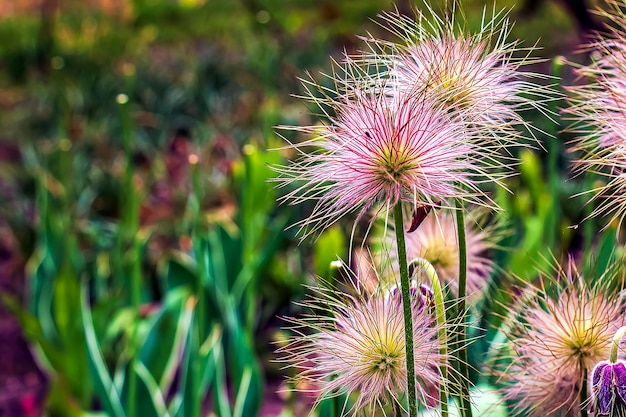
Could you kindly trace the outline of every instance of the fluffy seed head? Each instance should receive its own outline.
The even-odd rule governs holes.
[[[530,417],[559,416],[576,416],[580,415],[578,408],[581,383],[581,374],[579,366],[567,367],[560,366],[555,362],[539,358],[533,355],[523,356],[504,372],[511,373],[507,381],[510,385],[505,389],[506,398],[514,401],[513,415],[522,415]]]
[[[328,122],[325,126],[291,127],[313,138],[291,146],[301,155],[300,159],[286,166],[275,168],[280,173],[276,181],[283,185],[299,184],[283,198],[293,204],[311,200],[317,201],[312,215],[300,223],[306,234],[324,228],[348,212],[356,213],[357,220],[378,203],[386,209],[400,201],[408,202],[415,207],[458,198],[483,206],[498,207],[485,194],[480,185],[494,182],[504,187],[502,179],[515,174],[513,168],[517,162],[511,155],[509,146],[528,146],[525,136],[532,136],[533,128],[518,115],[519,110],[533,108],[545,113],[545,102],[554,99],[548,88],[538,86],[529,80],[537,75],[520,71],[521,66],[532,62],[515,43],[506,41],[509,29],[507,19],[494,10],[491,19],[486,18],[477,34],[469,35],[456,25],[452,12],[451,20],[439,18],[433,12],[430,20],[417,11],[416,21],[399,14],[382,14],[391,32],[401,39],[397,43],[366,37],[369,51],[356,56],[346,56],[342,64],[335,67],[331,76],[332,88],[313,81],[304,81],[308,99],[320,108]],[[432,12],[428,4],[424,4],[425,9]]]
[[[569,87],[570,94],[570,106],[566,111],[568,116],[573,122],[571,131],[578,136],[570,144],[570,151],[578,154],[579,158],[575,162],[574,169],[576,173],[587,171],[607,177],[606,183],[598,188],[584,192],[592,194],[591,201],[598,200],[598,205],[591,215],[610,215],[610,222],[617,220],[621,223],[626,213],[626,32],[620,29],[614,29],[609,38],[600,38],[589,46],[595,60],[590,64],[577,69],[579,75],[593,81],[588,84]],[[607,15],[620,28],[626,26],[626,18],[619,7],[615,7],[615,14]]]
[[[594,294],[584,287],[568,289],[562,292],[556,300],[541,298],[531,301],[524,311],[524,316],[527,322],[523,327],[523,337],[517,344],[528,350],[545,349],[565,366],[572,366],[578,363],[582,363],[586,370],[603,357],[607,357],[614,332],[623,324],[622,310],[623,305],[615,303],[603,294]]]
[[[282,350],[287,361],[301,370],[296,379],[319,387],[322,398],[343,394],[356,395],[356,401],[351,411],[352,415],[363,409],[371,410],[397,399],[398,393],[406,392],[406,370],[404,325],[402,309],[402,299],[397,291],[390,294],[377,293],[371,296],[359,295],[353,296],[336,294],[331,291],[318,289],[318,297],[307,304],[311,307],[330,310],[328,316],[313,315],[303,319],[293,319],[298,335]],[[432,312],[428,309],[420,291],[412,291],[414,352],[418,400],[427,405],[434,406],[439,398],[438,392],[440,380],[439,366],[440,362],[438,328]]]
[[[355,91],[350,98],[343,97],[334,103],[336,114],[330,118],[330,125],[300,128],[315,138],[293,146],[302,154],[300,159],[287,166],[276,168],[280,175],[277,181],[283,184],[300,183],[299,187],[287,194],[285,198],[293,204],[309,200],[317,200],[313,213],[301,225],[310,233],[328,226],[346,213],[355,212],[359,221],[376,204],[387,209],[401,201],[416,205],[422,204],[431,205],[436,201],[445,202],[453,197],[481,203],[484,196],[477,186],[478,178],[489,177],[488,167],[480,162],[481,157],[470,132],[458,123],[449,119],[442,109],[421,95],[403,93],[392,100],[374,91]]]
[[[439,278],[454,294],[458,294],[459,255],[458,250],[458,238],[455,213],[451,210],[443,210],[437,209],[430,212],[415,231],[405,232],[405,240],[408,262],[418,258],[425,259],[433,266]],[[489,226],[481,230],[474,220],[480,217],[479,210],[470,210],[466,218],[467,274],[467,293],[471,298],[479,297],[481,293],[487,284],[493,269],[493,263],[487,256],[487,252],[495,246],[489,235],[495,232],[495,227]],[[390,273],[381,276],[383,286],[397,284],[391,281],[398,275],[397,253],[395,240],[388,236],[390,231],[386,231],[385,245],[381,247],[380,252],[375,258],[380,264],[380,269]]]
[[[532,127],[519,116],[518,111],[531,108],[546,113],[545,103],[554,97],[545,86],[540,86],[534,82],[545,76],[522,71],[523,67],[538,61],[529,57],[534,48],[521,48],[517,41],[508,41],[510,26],[505,12],[494,9],[489,17],[485,8],[481,28],[474,33],[469,33],[463,26],[467,23],[455,21],[456,9],[447,14],[446,18],[439,17],[427,3],[416,12],[415,19],[395,13],[385,14],[381,16],[391,32],[399,38],[398,43],[370,39],[370,61],[383,63],[389,68],[390,84],[395,89],[389,92],[410,90],[423,92],[467,124],[481,127],[485,135],[499,142],[498,146],[519,144],[525,133],[532,135]]]
[[[623,314],[626,304],[622,297],[609,289],[607,284],[612,281],[609,273],[597,278],[592,285],[585,282],[584,278],[573,269],[567,272],[557,268],[556,279],[550,279],[539,288],[524,289],[522,299],[517,304],[508,322],[508,343],[512,364],[502,375],[502,379],[510,384],[506,390],[507,398],[516,401],[518,413],[527,412],[534,416],[547,415],[558,410],[578,413],[578,397],[585,373],[589,374],[596,363],[608,357],[614,332],[626,322]],[[554,379],[550,372],[559,377]]]
[[[431,213],[414,232],[406,233],[406,246],[408,259],[422,258],[427,260],[434,266],[439,278],[445,282],[454,293],[458,293],[458,280],[459,264],[458,239],[455,214],[450,211],[440,211],[442,212]],[[467,216],[466,227],[467,265],[467,295],[477,295],[483,290],[489,279],[493,268],[493,263],[486,256],[486,252],[493,247],[487,236],[488,231],[479,230],[473,221],[471,214]]]
[[[494,125],[505,123],[517,117],[513,107],[506,101],[515,98],[518,88],[517,74],[511,66],[500,65],[502,58],[496,53],[486,54],[487,43],[473,43],[471,39],[453,38],[448,34],[439,39],[428,39],[413,45],[409,45],[402,53],[397,55],[392,70],[393,77],[399,88],[411,90],[420,89],[428,90],[432,96],[450,109],[461,110],[460,114],[471,117],[473,122],[487,122]]]

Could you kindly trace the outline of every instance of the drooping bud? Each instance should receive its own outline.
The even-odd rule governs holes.
[[[416,207],[413,214],[411,224],[407,232],[408,233],[414,232],[426,218],[434,206],[437,208],[441,207],[441,202],[438,202],[432,205],[428,205],[422,204]]]
[[[409,292],[412,302],[414,315],[421,315],[425,308],[430,308],[434,307],[434,295],[432,289],[425,285],[419,284],[413,279],[410,284]],[[400,288],[394,285],[389,291],[387,295],[388,299],[395,300],[400,306],[402,303],[402,294]]]

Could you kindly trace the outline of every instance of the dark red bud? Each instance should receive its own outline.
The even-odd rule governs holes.
[[[410,226],[406,233],[414,232],[421,224],[425,219],[432,209],[433,208],[440,208],[442,203],[438,202],[431,205],[421,205],[416,208],[413,214],[412,221]]]

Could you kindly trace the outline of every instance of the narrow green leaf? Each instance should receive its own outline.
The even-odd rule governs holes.
[[[214,394],[214,407],[216,407],[220,417],[232,417],[228,395],[228,390],[226,380],[226,369],[224,356],[220,345],[218,345],[213,349],[211,358],[214,362],[215,366],[215,376],[214,378],[215,382],[213,386]]]
[[[237,396],[235,402],[233,413],[233,417],[244,417],[244,406],[250,385],[252,377],[252,367],[246,367],[242,376],[237,392]]]
[[[288,217],[281,217],[275,219],[269,227],[273,232],[267,239],[261,250],[251,261],[244,264],[242,269],[238,273],[231,290],[233,303],[238,305],[240,302],[245,290],[255,278],[265,263],[269,260],[276,250],[284,229],[288,221]]]
[[[180,288],[169,291],[159,312],[148,321],[148,332],[143,341],[139,355],[141,361],[151,373],[164,393],[168,390],[174,378],[187,337],[191,327],[193,314],[194,304],[189,292],[186,288]]]
[[[183,286],[192,291],[195,286],[197,270],[197,266],[194,260],[190,258],[187,254],[180,252],[173,252],[171,257],[167,262],[166,271],[164,275],[165,285],[165,290],[169,290]]]
[[[19,322],[23,333],[30,343],[38,348],[36,350],[39,361],[51,374],[58,372],[63,362],[63,353],[48,340],[41,327],[40,320],[24,308],[21,305],[17,298],[6,294],[2,294],[2,300],[4,304],[13,314]]]
[[[153,376],[143,363],[137,361],[134,370],[144,384],[145,387],[150,395],[149,396],[152,400],[152,404],[158,417],[170,417],[169,411],[168,411],[165,399],[162,392]],[[144,417],[146,412],[145,407],[140,407],[140,411]],[[139,405],[144,404],[140,402]]]
[[[247,332],[244,332],[238,321],[237,326],[224,329],[227,342],[225,345],[225,358],[228,365],[228,374],[231,378],[232,384],[237,385],[241,384],[245,371],[250,369],[251,375],[251,380],[245,398],[243,414],[247,416],[257,414],[262,400],[264,386],[260,368],[257,359],[252,338]]]
[[[171,399],[170,404],[168,408],[168,412],[171,416],[176,417],[178,417],[182,415],[182,409],[183,411],[182,402],[182,396],[180,395],[173,395],[175,396]]]
[[[200,348],[200,354],[204,364],[206,364],[204,369],[203,376],[201,380],[201,384],[202,389],[206,389],[212,383],[215,376],[215,362],[209,359],[212,354],[214,349],[219,348],[219,346],[222,342],[222,329],[218,325],[214,325],[209,335]]]
[[[112,416],[117,417],[125,417],[125,413],[118,393],[114,386],[103,358],[100,346],[98,342],[93,323],[88,302],[87,285],[81,285],[81,314],[90,361],[96,374],[96,388],[103,405]]]

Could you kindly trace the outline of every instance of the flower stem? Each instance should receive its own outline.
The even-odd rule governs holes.
[[[408,399],[409,417],[417,417],[417,412],[416,397],[414,351],[413,334],[412,305],[410,295],[410,287],[407,262],[404,231],[403,219],[401,203],[399,201],[394,208],[394,216],[401,285],[402,300],[404,320],[405,336],[405,351],[407,371],[407,393]]]
[[[130,363],[128,377],[129,377],[128,402],[128,408],[127,417],[135,417],[138,411],[137,396],[138,389],[137,378],[137,371],[139,363],[139,352],[140,348],[138,341],[139,328],[138,324],[140,320],[141,296],[141,273],[140,248],[140,242],[138,237],[134,236],[132,254],[133,252],[131,271],[131,302],[136,321],[135,321],[132,332],[133,355]]]
[[[462,411],[464,417],[472,417],[471,405],[469,393],[469,372],[467,358],[466,333],[466,314],[465,309],[467,270],[467,255],[464,214],[463,201],[456,199],[456,216],[458,235],[459,257],[459,274],[457,316],[460,329],[456,332],[457,342],[456,348],[458,353],[458,357],[459,369],[461,376],[460,380]]]
[[[619,345],[622,339],[626,333],[626,326],[624,326],[619,328],[616,332],[614,336],[610,354],[610,356],[609,360],[611,364],[615,364],[617,362],[618,356]]]
[[[421,267],[428,277],[434,294],[435,302],[435,306],[438,328],[438,333],[440,345],[440,368],[441,376],[440,391],[441,417],[448,417],[447,370],[448,352],[446,330],[446,318],[444,300],[443,294],[437,273],[431,263],[422,258],[416,258],[410,264]]]
[[[192,221],[191,234],[195,256],[198,261],[198,270],[196,274],[196,288],[195,288],[197,300],[194,319],[197,339],[197,345],[192,341],[191,351],[194,356],[193,364],[191,370],[191,387],[193,401],[191,404],[191,416],[198,417],[202,415],[202,407],[203,393],[201,389],[202,371],[202,356],[201,347],[205,339],[205,324],[204,319],[206,312],[204,290],[204,283],[209,274],[207,267],[207,262],[204,261],[206,248],[202,243],[202,237],[201,226],[202,224],[201,205],[203,197],[203,192],[201,184],[201,175],[197,159],[189,159],[192,188],[192,192],[190,199],[196,204],[190,205],[192,209],[191,217]]]
[[[136,417],[138,413],[137,395],[138,389],[137,370],[139,361],[138,324],[140,320],[141,292],[141,262],[140,255],[141,251],[140,242],[138,237],[139,225],[140,190],[135,186],[135,168],[133,160],[134,151],[133,146],[133,125],[127,96],[119,95],[117,100],[119,112],[123,150],[126,156],[126,162],[122,189],[120,230],[119,251],[118,259],[123,273],[130,275],[130,303],[135,316],[131,334],[132,342],[132,356],[129,363],[127,378],[128,390],[126,405],[126,416],[131,417]],[[130,250],[129,263],[125,262],[127,246]]]
[[[586,417],[588,416],[586,403],[588,398],[587,395],[587,386],[588,384],[587,377],[588,379],[587,370],[584,366],[583,360],[580,360],[581,367],[583,374],[582,382],[580,391],[580,395],[579,399],[580,403],[580,417]]]

